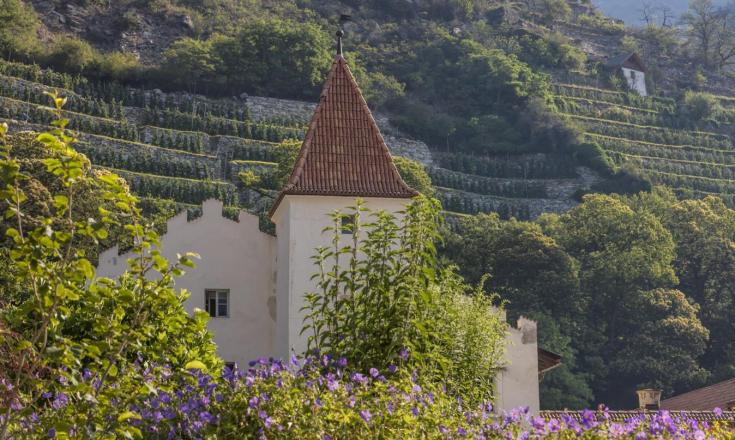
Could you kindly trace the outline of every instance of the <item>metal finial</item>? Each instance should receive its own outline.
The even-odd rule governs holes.
[[[345,33],[342,27],[344,23],[351,21],[352,19],[351,15],[345,14],[341,14],[339,20],[339,28],[336,33],[337,39],[337,55],[342,57],[343,53],[342,38],[344,37]]]
[[[337,53],[338,57],[343,55],[343,50],[342,39],[344,35],[344,31],[340,28],[336,33],[337,39]]]

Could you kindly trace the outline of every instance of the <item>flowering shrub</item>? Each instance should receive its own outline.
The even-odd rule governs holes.
[[[7,238],[0,260],[8,268],[0,299],[0,438],[38,438],[39,432],[60,437],[106,438],[140,436],[138,429],[126,422],[136,414],[117,411],[160,389],[148,378],[166,379],[159,372],[141,367],[150,364],[171,365],[170,374],[189,377],[183,368],[193,360],[213,368],[221,363],[206,327],[207,314],[200,310],[192,316],[183,308],[187,294],[173,288],[173,280],[194,264],[190,253],[170,263],[160,255],[158,234],[144,221],[136,200],[118,176],[93,170],[87,158],[72,148],[76,140],[66,128],[69,121],[62,118],[63,99],[51,93],[55,107],[54,129],[27,143],[27,136],[9,136],[6,124],[0,124],[0,210],[4,213],[0,226]],[[128,261],[128,273],[116,279],[96,278],[90,253],[113,233],[130,244],[136,257]]]
[[[707,423],[677,418],[665,411],[632,417],[624,423],[612,422],[607,411],[585,411],[578,420],[570,416],[547,419],[531,415],[525,408],[499,414],[487,402],[473,407],[447,394],[441,385],[422,380],[421,376],[396,367],[383,371],[372,369],[366,374],[351,372],[347,360],[324,357],[294,358],[288,363],[271,359],[259,359],[244,370],[226,368],[220,377],[213,377],[201,369],[191,368],[187,375],[174,375],[169,368],[136,365],[150,390],[147,396],[107,417],[128,424],[139,437],[150,438],[370,439],[375,438],[504,438],[508,439],[553,438],[682,439],[735,438],[722,422]],[[53,424],[66,418],[70,437],[80,437],[91,429],[75,422],[76,418],[70,411],[66,392],[43,395],[47,403],[43,414],[33,414],[20,421],[15,434],[19,437],[57,436]]]

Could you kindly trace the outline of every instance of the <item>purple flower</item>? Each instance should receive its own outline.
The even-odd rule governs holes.
[[[646,440],[648,437],[645,432],[641,431],[639,431],[635,436],[635,440]]]
[[[369,423],[371,419],[372,416],[369,410],[361,410],[359,413],[361,418],[367,423]]]
[[[723,410],[719,407],[717,407],[713,409],[713,412],[715,416],[720,417],[723,415]]]
[[[399,352],[399,356],[401,360],[406,361],[408,360],[409,356],[409,352],[406,348],[402,348]]]
[[[339,387],[340,386],[338,381],[330,378],[328,379],[327,380],[327,387],[329,391],[334,391],[338,389]]]
[[[379,371],[375,368],[370,368],[369,373],[373,378],[375,378],[379,375]]]
[[[356,382],[364,385],[365,384],[366,384],[368,380],[367,379],[365,376],[359,373],[353,373],[352,377],[351,378],[353,382]]]
[[[396,372],[398,369],[398,367],[394,365],[389,365],[388,370],[391,373],[396,373]]]
[[[337,361],[337,365],[342,368],[344,368],[347,366],[347,362],[348,363],[346,358],[342,357]]]
[[[540,417],[533,417],[531,425],[532,425],[534,429],[540,430],[544,430],[546,426],[546,423],[544,419]]]
[[[57,409],[57,410],[62,408],[67,405],[68,401],[68,397],[63,393],[58,393],[55,399],[53,400],[51,404],[52,408]]]

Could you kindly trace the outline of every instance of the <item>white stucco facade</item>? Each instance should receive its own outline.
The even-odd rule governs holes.
[[[516,328],[511,326],[506,337],[506,351],[505,368],[496,376],[495,405],[501,409],[510,409],[522,407],[528,407],[533,414],[540,410],[539,387],[537,328],[537,323],[522,317],[518,320]]]
[[[304,305],[304,293],[316,291],[316,284],[311,278],[316,270],[312,260],[315,250],[321,246],[329,246],[332,236],[321,231],[333,224],[329,214],[337,210],[346,213],[350,213],[349,207],[355,206],[356,200],[350,197],[293,195],[286,195],[272,216],[278,234],[276,290],[279,299],[278,314],[279,318],[276,343],[276,353],[284,358],[294,353],[301,353],[306,350],[307,334],[300,335],[303,324],[303,314],[299,312]],[[382,210],[394,214],[404,209],[410,199],[372,198],[364,198],[365,207],[373,211]]]
[[[628,87],[642,96],[647,96],[647,90],[645,78],[645,73],[641,71],[632,69],[627,67],[621,67],[622,71],[625,78],[627,82]]]
[[[276,319],[275,276],[275,257],[276,241],[274,237],[259,231],[259,217],[241,211],[238,222],[222,217],[222,202],[215,200],[204,201],[202,216],[189,222],[185,210],[167,222],[167,233],[160,238],[163,255],[170,261],[176,261],[176,255],[193,251],[201,256],[194,269],[188,269],[185,275],[176,279],[176,287],[191,292],[184,306],[190,313],[196,308],[205,310],[205,289],[229,289],[229,317],[211,317],[208,324],[218,347],[218,354],[227,362],[236,362],[242,365],[261,356],[274,356]],[[97,277],[115,277],[126,271],[129,254],[118,255],[118,247],[113,247],[100,255]]]
[[[173,262],[178,254],[194,252],[201,256],[195,267],[176,280],[176,287],[189,291],[190,295],[185,304],[187,310],[205,309],[205,292],[208,288],[229,290],[229,313],[227,317],[211,317],[208,324],[218,348],[218,353],[225,362],[235,362],[242,365],[261,356],[286,358],[292,354],[301,354],[306,348],[307,335],[302,335],[304,294],[315,290],[315,281],[310,279],[316,270],[313,260],[316,248],[330,245],[332,236],[323,230],[333,224],[329,214],[337,210],[348,213],[348,208],[355,205],[355,199],[350,197],[286,195],[272,216],[276,226],[277,238],[259,231],[259,217],[242,211],[237,222],[222,216],[222,203],[211,199],[204,203],[202,217],[187,222],[186,211],[167,221],[167,233],[160,238],[163,255]],[[496,378],[496,408],[505,410],[527,405],[532,412],[539,410],[538,365],[535,323],[521,317],[517,327],[510,327],[507,337],[506,366]],[[125,272],[130,254],[119,255],[117,246],[101,253],[97,277],[116,277]],[[364,198],[365,206],[373,210],[382,210],[399,215],[410,199]]]

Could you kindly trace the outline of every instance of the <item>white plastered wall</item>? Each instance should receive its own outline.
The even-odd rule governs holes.
[[[536,413],[540,410],[538,371],[537,323],[521,316],[515,328],[511,327],[506,339],[506,367],[496,376],[496,386],[495,407],[500,411],[508,411],[521,407],[528,407],[531,413]]]
[[[164,256],[174,262],[178,253],[195,252],[201,256],[194,269],[188,269],[185,275],[176,279],[176,287],[188,290],[191,295],[184,305],[190,313],[196,308],[205,309],[205,289],[229,289],[229,317],[210,318],[208,328],[213,332],[219,355],[227,362],[236,362],[242,365],[261,356],[275,356],[275,326],[276,318],[274,262],[275,258],[275,238],[260,231],[258,217],[241,211],[238,223],[222,216],[222,202],[215,200],[204,201],[202,216],[187,223],[187,212],[182,212],[168,221],[167,233],[160,238]],[[98,277],[114,277],[123,273],[127,267],[126,261],[131,255],[118,255],[118,248],[114,247],[100,255],[100,261],[97,273]]]
[[[647,96],[647,89],[645,79],[645,73],[643,72],[624,67],[622,67],[622,70],[627,82],[629,88],[635,91],[642,96]]]
[[[294,354],[303,353],[307,347],[308,334],[300,334],[303,324],[304,312],[300,310],[305,305],[304,294],[316,291],[316,282],[310,278],[318,270],[312,258],[317,247],[330,245],[331,235],[322,232],[324,228],[333,225],[329,214],[337,210],[347,213],[351,212],[348,208],[355,205],[356,199],[351,197],[288,195],[283,198],[273,216],[278,238],[276,261],[277,269],[276,293],[277,297],[278,319],[276,334],[276,352],[279,357],[287,358]],[[395,214],[403,210],[411,199],[373,198],[364,198],[365,206],[373,211],[382,210]]]

